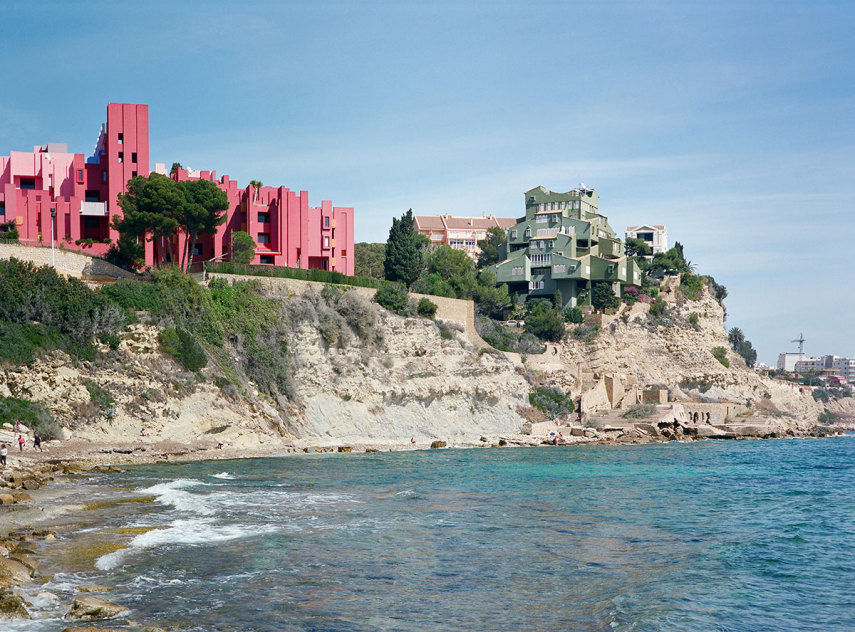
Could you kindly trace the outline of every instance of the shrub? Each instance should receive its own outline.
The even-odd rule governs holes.
[[[399,314],[407,311],[409,300],[408,293],[406,287],[400,283],[384,282],[375,294],[374,301],[388,310]]]
[[[502,326],[499,322],[480,314],[475,323],[476,330],[485,341],[496,349],[524,354],[542,354],[546,349],[535,336],[523,329]]]
[[[651,404],[637,404],[630,407],[626,412],[621,415],[622,418],[633,419],[641,419],[649,417],[656,413],[656,406]]]
[[[595,340],[601,329],[599,326],[591,325],[579,325],[572,330],[572,334],[574,338],[587,344],[591,343]]]
[[[653,318],[658,319],[664,317],[667,313],[667,306],[664,300],[657,300],[650,304],[649,316]]]
[[[248,233],[243,231],[234,231],[232,234],[232,252],[231,257],[233,262],[237,264],[246,265],[251,263],[255,256],[256,243]]]
[[[332,310],[328,310],[321,315],[318,322],[318,329],[323,339],[329,345],[337,344],[342,347],[346,346],[350,339],[349,329],[345,320],[340,314]]]
[[[524,329],[539,339],[557,342],[563,338],[565,333],[564,319],[558,315],[558,311],[549,299],[542,299],[538,298],[527,301],[527,311]]]
[[[427,298],[423,297],[418,301],[417,309],[417,313],[425,318],[434,319],[438,306]]]
[[[92,380],[85,380],[84,384],[90,396],[90,401],[105,412],[111,408],[116,402],[109,392],[104,389]]]
[[[339,272],[316,269],[310,270],[267,265],[241,265],[234,262],[210,262],[205,264],[208,272],[217,272],[225,274],[234,274],[307,280],[344,285],[379,288],[382,282],[380,280],[368,277],[348,276]]]
[[[730,363],[727,357],[727,348],[720,346],[715,346],[711,351],[712,355],[725,367],[729,367]]]
[[[48,409],[41,404],[13,397],[0,397],[0,419],[11,420],[20,419],[22,423],[41,435],[43,439],[48,440],[62,438],[62,428],[56,421]]]
[[[699,317],[697,313],[692,312],[688,317],[688,322],[696,331],[700,331],[699,321]]]
[[[529,394],[529,401],[531,405],[545,413],[551,420],[560,415],[572,413],[574,409],[574,404],[571,398],[558,388],[554,387],[538,387],[536,391]]]
[[[580,307],[570,307],[569,305],[563,310],[562,314],[566,322],[577,324],[580,324],[584,322],[584,313]]]
[[[610,282],[603,281],[594,283],[592,291],[591,303],[595,308],[600,310],[619,307],[620,303],[620,299],[615,295]]]
[[[837,415],[825,408],[817,417],[817,422],[823,424],[834,424],[837,418]]]
[[[207,365],[207,357],[204,350],[197,340],[187,330],[167,328],[158,333],[158,339],[163,351],[181,362],[186,369],[194,372],[199,370]]]
[[[14,221],[15,220],[11,220],[0,224],[0,242],[5,243],[18,243],[19,239],[19,233]]]
[[[695,301],[699,300],[701,296],[704,284],[704,279],[689,273],[686,273],[682,276],[679,288],[682,293],[687,299]]]

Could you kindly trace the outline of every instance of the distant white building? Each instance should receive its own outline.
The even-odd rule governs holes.
[[[805,353],[781,353],[778,357],[776,369],[793,373],[796,369],[796,365],[799,361],[803,361],[805,358]]]
[[[627,226],[625,233],[625,238],[632,238],[639,239],[647,243],[652,249],[653,254],[664,253],[669,249],[668,245],[667,228],[663,225],[641,225],[637,226]]]
[[[799,373],[803,373],[810,372],[837,375],[849,382],[855,381],[855,359],[830,355],[826,356],[803,358],[795,362],[794,370]],[[779,361],[781,356],[788,355],[796,356],[800,354],[780,354]]]

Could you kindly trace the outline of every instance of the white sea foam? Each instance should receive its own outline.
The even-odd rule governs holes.
[[[232,475],[227,472],[220,472],[222,473],[214,474],[210,475],[211,477],[223,480],[235,480],[236,477]]]
[[[203,482],[190,479],[177,479],[166,483],[162,483],[138,490],[141,494],[154,495],[159,503],[173,506],[176,510],[211,516],[215,510],[210,501],[211,497],[207,495],[191,493],[184,489],[205,486]]]
[[[136,536],[130,543],[129,547],[101,556],[94,565],[100,570],[111,570],[123,564],[128,555],[137,550],[155,548],[167,545],[175,546],[208,544],[275,532],[276,528],[272,526],[262,527],[255,525],[218,525],[212,519],[202,518],[176,520],[166,529],[155,529]]]

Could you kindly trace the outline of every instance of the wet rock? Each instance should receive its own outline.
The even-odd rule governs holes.
[[[81,585],[76,587],[76,591],[83,593],[97,593],[110,592],[114,590],[114,586],[102,585]]]
[[[431,443],[430,448],[432,449],[436,449],[445,448],[447,445],[445,441],[437,440],[436,440]]]
[[[30,619],[31,617],[25,606],[31,605],[19,596],[7,593],[0,596],[0,618],[15,619]]]
[[[14,503],[14,497],[10,494],[0,494],[0,505],[10,505]]]
[[[117,616],[128,611],[126,607],[104,601],[93,597],[82,596],[75,599],[69,611],[65,616],[66,619],[92,620],[110,618]]]
[[[340,453],[348,453],[352,452],[352,447],[350,446],[339,446],[336,450]]]
[[[507,446],[507,441],[504,439],[500,439],[498,443],[499,446],[502,447]]]
[[[64,628],[61,632],[125,632],[117,629],[107,628],[98,628],[90,626],[86,626],[82,627],[72,627]]]
[[[31,570],[23,564],[15,560],[6,558],[0,558],[0,585],[9,586],[21,584],[31,581]]]
[[[38,480],[30,478],[32,479],[27,479],[22,482],[22,487],[29,491],[40,489],[41,485]]]
[[[21,564],[28,569],[31,575],[37,571],[38,567],[38,563],[27,555],[22,553],[16,553],[9,556],[7,559],[13,561],[17,562]]]
[[[13,492],[12,495],[15,503],[32,503],[33,499],[30,495],[24,492]]]

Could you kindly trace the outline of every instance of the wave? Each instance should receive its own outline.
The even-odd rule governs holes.
[[[221,479],[222,480],[234,480],[237,478],[227,472],[220,472],[222,473],[214,474],[209,475],[213,478]]]
[[[128,555],[136,550],[156,548],[162,546],[178,546],[208,544],[273,533],[278,530],[275,526],[261,527],[254,525],[219,525],[209,518],[178,519],[166,528],[152,530],[137,536],[131,541],[128,547],[103,555],[95,561],[96,569],[107,571],[112,570],[123,564]]]
[[[211,515],[216,511],[209,501],[209,496],[192,493],[184,490],[207,485],[203,482],[191,479],[177,479],[172,481],[155,485],[137,490],[140,494],[154,495],[159,503],[171,506],[178,510],[191,512],[203,515]]]

